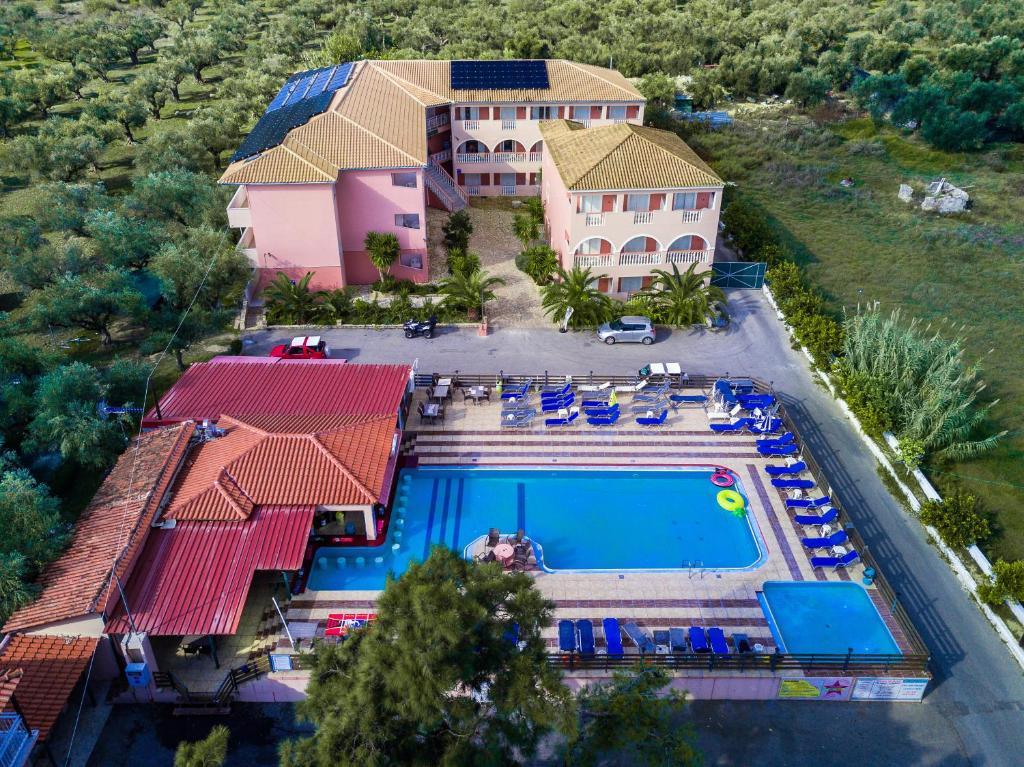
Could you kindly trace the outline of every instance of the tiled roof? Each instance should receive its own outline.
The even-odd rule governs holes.
[[[395,415],[403,398],[411,369],[406,365],[375,365],[345,364],[340,360],[288,360],[265,357],[231,357],[223,356],[204,363],[193,364],[160,400],[160,414],[163,421],[217,419],[224,413],[232,416],[357,415]],[[146,421],[158,423],[155,408],[147,414]]]
[[[23,674],[22,668],[10,668],[8,669],[0,670],[0,711],[4,711],[8,709],[12,697]]]
[[[191,421],[173,427],[155,430],[142,435],[120,458],[79,519],[70,545],[58,559],[45,567],[37,582],[40,592],[36,600],[13,614],[4,627],[5,633],[104,611],[111,591],[110,575],[116,557],[118,577],[124,578],[144,540],[159,504],[188,445],[193,429]]]
[[[432,60],[359,61],[348,85],[338,90],[328,110],[289,132],[282,144],[255,157],[230,164],[219,181],[224,184],[329,183],[344,169],[401,168],[427,165],[426,108],[454,103],[536,102],[540,103],[642,101],[644,97],[618,71],[561,60],[548,60],[549,89],[455,90],[451,88],[451,62]]]
[[[540,125],[546,148],[567,188],[577,190],[658,189],[717,186],[723,183],[710,167],[675,133],[626,123],[585,129],[581,124],[563,120],[543,121]]]
[[[87,667],[99,640],[93,637],[70,637],[15,634],[0,654],[0,669],[20,669],[22,673],[13,696],[27,726],[39,730],[40,741],[45,740],[66,704],[80,677]]]
[[[371,504],[381,501],[395,427],[395,416],[363,416],[348,417],[328,416],[319,419],[298,415],[290,425],[288,416],[250,419],[273,427],[273,431],[261,429],[246,418],[222,417],[217,423],[226,433],[192,448],[172,490],[172,498],[164,513],[171,520],[234,520],[247,518],[257,506],[281,505],[285,506]]]
[[[301,566],[314,512],[314,507],[285,507],[265,506],[256,510],[248,520],[228,522],[181,521],[174,528],[153,530],[140,557],[140,566],[126,585],[126,596],[136,628],[153,636],[180,635],[231,634],[237,629],[254,573],[271,570],[296,570]],[[107,633],[123,633],[130,629],[121,605],[104,628]]]

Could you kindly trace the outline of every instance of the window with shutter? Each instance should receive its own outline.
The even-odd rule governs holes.
[[[631,105],[627,107],[627,119],[636,119],[639,115],[639,109],[640,109],[638,105]]]
[[[590,107],[590,119],[601,119],[602,107],[598,105],[594,105]]]
[[[612,195],[603,195],[602,200],[602,212],[614,212],[616,207],[616,195]]]

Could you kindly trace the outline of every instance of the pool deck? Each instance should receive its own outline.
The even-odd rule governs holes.
[[[581,418],[568,427],[545,427],[539,414],[532,428],[500,428],[500,402],[463,403],[458,393],[448,406],[444,423],[420,424],[415,407],[424,394],[418,389],[407,428],[405,458],[419,465],[540,465],[544,466],[607,465],[656,468],[690,464],[727,466],[739,476],[749,497],[749,513],[768,552],[764,565],[745,571],[684,570],[665,572],[628,571],[608,573],[533,573],[539,590],[556,605],[556,619],[590,618],[597,625],[606,616],[636,622],[650,631],[672,627],[720,626],[728,636],[735,632],[744,633],[770,651],[775,644],[756,596],[764,582],[775,580],[862,580],[864,570],[859,563],[839,571],[814,569],[799,537],[814,533],[796,524],[784,504],[785,493],[772,487],[764,466],[785,461],[781,458],[765,459],[756,452],[755,435],[711,433],[704,408],[690,406],[671,411],[663,426],[641,428],[633,423],[630,394],[619,395],[623,421],[611,427],[591,427]],[[308,591],[292,599],[287,620],[325,623],[328,613],[373,610],[378,591]],[[876,588],[867,590],[902,651],[913,651]],[[557,648],[557,631],[553,625],[544,633],[550,647]],[[637,528],[637,545],[642,545],[642,528]],[[598,653],[605,646],[598,629]],[[288,652],[286,640],[278,649]]]

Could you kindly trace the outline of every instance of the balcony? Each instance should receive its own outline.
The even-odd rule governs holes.
[[[455,158],[458,163],[485,163],[508,164],[519,164],[529,162],[539,162],[541,153],[514,152],[502,152],[482,153],[460,153],[456,154]]]
[[[603,226],[605,223],[605,217],[604,213],[587,213],[585,216],[585,226],[592,227]]]
[[[633,217],[633,224],[635,225],[650,224],[653,219],[653,211],[648,211],[644,212],[634,212]]]
[[[602,254],[576,254],[574,258],[574,266],[597,268],[624,267],[635,267],[639,266],[650,267],[668,264],[710,263],[713,259],[714,249],[704,250],[636,252],[626,252]]]
[[[683,223],[697,223],[701,221],[705,210],[701,209],[695,210],[682,210],[681,221]]]
[[[616,262],[616,254],[576,254],[574,257],[574,265],[583,268],[594,268],[592,267],[604,268],[614,266]]]
[[[249,227],[244,230],[242,235],[236,246],[239,251],[254,263],[256,262],[258,256],[255,241],[253,229]]]
[[[252,226],[252,221],[251,212],[248,206],[246,190],[244,186],[239,186],[229,202],[227,209],[228,225],[233,228],[240,228],[244,229]]]
[[[466,186],[465,189],[467,196],[479,196],[481,193],[480,186]]]
[[[462,129],[466,131],[472,131],[479,130],[480,126],[480,120],[462,120]]]
[[[450,128],[450,116],[446,113],[442,113],[427,119],[426,126],[428,133],[436,133],[446,128]]]
[[[449,161],[452,157],[452,153],[450,149],[446,149],[430,155],[430,163],[437,165]]]
[[[542,160],[542,152],[530,152],[528,158],[529,162],[534,163],[540,163]]]
[[[515,130],[517,125],[516,120],[501,120],[501,129],[505,131],[510,131]]]
[[[501,185],[501,194],[505,196],[515,196],[517,188],[515,184],[511,185]]]
[[[479,163],[490,162],[491,153],[459,153],[454,157],[458,163]]]
[[[21,767],[27,763],[38,738],[38,730],[28,729],[18,713],[10,712],[0,714],[0,767]]]

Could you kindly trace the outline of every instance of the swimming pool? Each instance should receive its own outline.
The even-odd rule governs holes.
[[[763,592],[758,595],[776,643],[783,652],[796,653],[823,653],[846,654],[851,647],[855,654],[900,654],[901,651],[867,592],[861,585],[853,582],[791,582],[778,581],[764,583]]]
[[[384,546],[363,548],[341,547],[322,548],[317,554],[308,581],[308,589],[382,589],[387,571],[402,574],[412,560],[425,560],[433,545],[442,544],[458,551],[493,527],[507,534],[521,528],[543,547],[545,567],[551,571],[609,571],[675,569],[692,566],[714,569],[752,569],[763,561],[763,549],[750,519],[724,511],[715,500],[718,488],[710,482],[711,467],[647,470],[603,468],[559,469],[451,467],[439,468],[426,467],[402,470],[396,492],[392,520]],[[357,556],[365,559],[364,566],[355,566]],[[744,492],[738,481],[734,489]]]

